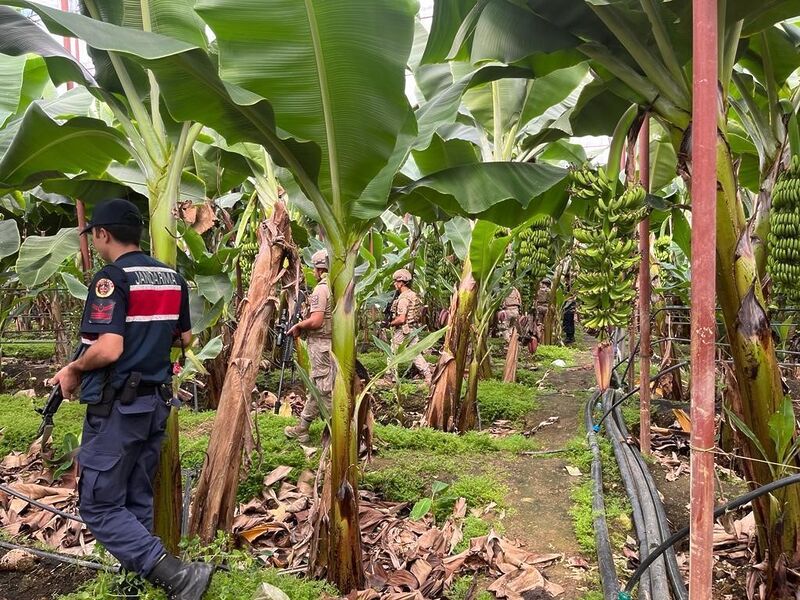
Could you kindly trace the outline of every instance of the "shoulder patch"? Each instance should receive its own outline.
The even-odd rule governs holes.
[[[97,297],[102,298],[107,298],[112,295],[115,289],[115,285],[109,278],[103,278],[98,280],[95,286],[95,293]]]
[[[96,324],[108,324],[112,322],[114,308],[116,304],[114,300],[106,299],[98,299],[91,302],[88,319],[89,323]]]

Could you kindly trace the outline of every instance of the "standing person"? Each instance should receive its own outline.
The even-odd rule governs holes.
[[[96,274],[89,288],[79,333],[86,352],[58,372],[50,383],[58,384],[68,399],[80,384],[80,400],[87,405],[80,452],[79,511],[94,537],[129,571],[138,573],[180,600],[200,600],[208,586],[214,567],[200,562],[186,563],[167,553],[160,539],[153,535],[153,484],[167,420],[172,404],[170,348],[174,345],[186,346],[192,341],[187,283],[175,270],[143,253],[139,246],[144,223],[137,207],[125,199],[112,199],[96,205],[92,219],[81,234],[91,233],[93,245],[107,265]]]
[[[567,345],[572,345],[575,341],[575,327],[576,305],[576,298],[571,294],[567,299],[564,304],[562,320],[562,324],[564,335],[564,343]]]
[[[393,281],[395,289],[399,294],[392,304],[391,311],[392,320],[388,324],[395,329],[392,338],[392,348],[394,352],[407,339],[409,345],[416,343],[418,338],[410,338],[413,329],[420,325],[420,316],[421,302],[418,296],[409,286],[412,279],[411,273],[405,269],[400,269],[393,274]],[[430,366],[421,353],[411,362],[422,375],[427,385],[430,386],[432,377]]]
[[[503,302],[501,313],[498,316],[498,324],[501,335],[507,342],[510,341],[513,329],[517,327],[520,315],[520,309],[522,302],[521,294],[517,288],[513,287],[508,295]]]
[[[332,298],[327,278],[328,272],[328,256],[326,250],[320,250],[312,255],[312,264],[318,283],[309,297],[309,305],[307,317],[290,328],[286,334],[297,337],[305,330],[311,369],[311,377],[320,393],[322,400],[330,413],[332,403],[331,396],[335,375],[331,353],[332,315]],[[310,425],[320,413],[320,408],[316,399],[309,393],[302,411],[299,424],[285,428],[284,433],[288,438],[297,439],[301,444],[310,442],[309,431]]]

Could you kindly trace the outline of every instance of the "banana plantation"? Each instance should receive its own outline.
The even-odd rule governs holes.
[[[353,600],[786,600],[800,598],[800,6],[796,0],[140,0],[0,0],[0,599]]]

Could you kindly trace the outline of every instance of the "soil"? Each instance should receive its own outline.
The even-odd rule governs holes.
[[[0,393],[12,393],[25,389],[34,389],[37,395],[41,396],[49,393],[49,389],[44,382],[55,374],[56,368],[52,361],[39,361],[9,357],[2,357],[2,377],[0,381]]]
[[[96,575],[95,571],[48,561],[41,561],[31,570],[23,573],[15,572],[0,571],[0,600],[51,600],[63,594],[71,593],[82,584]]]
[[[559,553],[564,555],[564,560],[544,571],[548,579],[563,587],[565,591],[559,598],[563,600],[577,600],[585,594],[591,581],[596,581],[596,574],[567,566],[570,558],[580,557],[592,566],[595,557],[582,554],[575,536],[569,511],[571,507],[570,495],[578,480],[567,473],[566,467],[569,463],[558,454],[516,457],[504,470],[506,482],[510,489],[508,503],[513,509],[504,521],[507,535],[518,540],[530,551],[543,554]],[[543,392],[538,395],[539,407],[526,417],[526,430],[554,416],[559,417],[558,423],[542,428],[534,437],[542,451],[563,449],[566,443],[582,432],[580,418],[587,394],[594,377],[589,356],[581,352],[578,367],[554,370],[548,377],[545,383],[556,390]]]

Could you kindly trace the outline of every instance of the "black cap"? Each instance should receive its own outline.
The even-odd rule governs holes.
[[[91,219],[82,230],[81,234],[89,232],[93,228],[114,225],[143,226],[143,219],[141,213],[135,204],[125,199],[114,198],[109,200],[103,201],[95,206]]]

